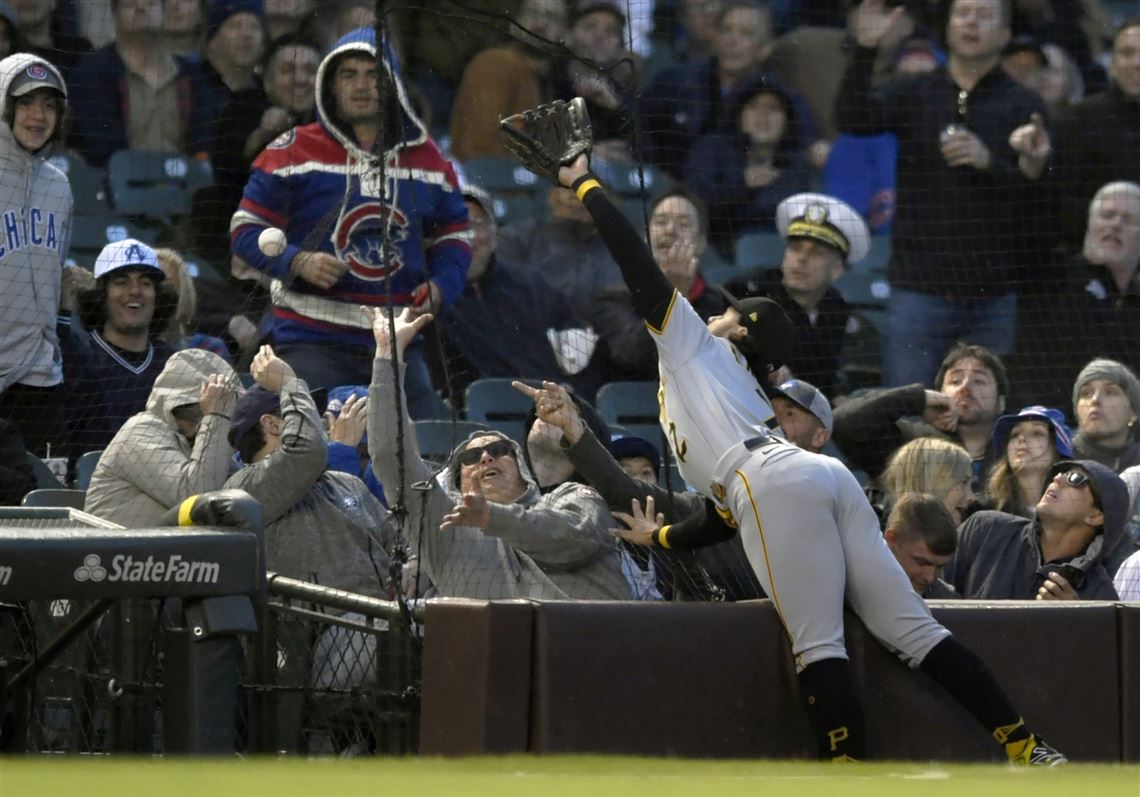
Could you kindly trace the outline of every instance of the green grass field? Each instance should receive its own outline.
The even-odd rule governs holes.
[[[656,797],[795,795],[890,797],[894,795],[1036,797],[1140,797],[1140,766],[1074,765],[1054,770],[1026,770],[1004,766],[891,763],[843,765],[791,762],[723,762],[591,757],[513,757],[500,758],[307,760],[287,759],[211,760],[94,759],[50,757],[0,759],[0,797],[143,797],[216,797],[270,795],[277,797],[349,797],[353,795],[384,795],[490,797],[584,795],[588,797],[619,797],[650,792]]]

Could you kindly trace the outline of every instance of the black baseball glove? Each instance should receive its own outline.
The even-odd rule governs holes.
[[[592,145],[592,130],[585,102],[580,96],[568,102],[560,100],[512,115],[498,122],[498,132],[505,146],[520,163],[533,172],[545,176],[557,185],[559,166],[570,164],[581,154],[590,152]]]

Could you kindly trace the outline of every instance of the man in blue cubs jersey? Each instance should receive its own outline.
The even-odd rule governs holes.
[[[412,307],[415,314],[444,309],[462,292],[470,257],[467,214],[453,169],[414,112],[396,68],[395,56],[386,44],[379,59],[374,31],[363,27],[342,37],[320,64],[315,97],[319,122],[290,129],[268,145],[255,161],[240,205],[230,224],[234,254],[271,280],[272,308],[268,334],[276,350],[310,386],[369,383],[372,353],[368,320],[360,313],[360,305]],[[420,342],[408,348],[406,390],[412,417],[431,415],[432,393]],[[284,230],[288,244],[282,253],[271,257],[259,249],[258,236],[269,226]]]

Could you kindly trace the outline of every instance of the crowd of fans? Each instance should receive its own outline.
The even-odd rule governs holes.
[[[484,597],[735,600],[762,595],[737,539],[694,553],[629,547],[613,534],[614,514],[649,498],[665,523],[705,510],[702,500],[671,477],[665,434],[646,440],[609,427],[592,405],[607,382],[657,379],[655,347],[607,250],[573,191],[552,185],[544,212],[504,221],[500,197],[464,179],[464,163],[506,156],[494,129],[498,119],[552,99],[584,96],[593,122],[595,168],[634,163],[668,182],[643,202],[647,238],[659,268],[705,320],[723,313],[727,300],[702,267],[731,259],[740,236],[764,231],[785,239],[781,260],[739,266],[726,286],[734,297],[767,295],[784,307],[797,332],[789,362],[772,376],[769,397],[784,434],[799,447],[836,455],[863,477],[889,546],[919,593],[932,598],[1140,599],[1139,347],[1140,181],[1133,143],[1140,134],[1140,18],[1112,27],[1095,1],[931,0],[798,3],[737,0],[507,0],[464,12],[464,37],[453,36],[459,6],[391,2],[377,40],[374,2],[296,0],[0,0],[0,451],[0,503],[18,503],[37,483],[22,453],[69,462],[102,451],[84,498],[87,511],[127,526],[144,526],[189,495],[224,487],[244,488],[262,503],[271,569],[358,593]],[[69,262],[69,238],[78,212],[67,177],[50,159],[60,152],[99,169],[121,149],[177,152],[211,162],[214,179],[161,248],[131,237],[109,243],[92,263]],[[476,430],[439,463],[420,453],[413,420],[461,416],[469,383],[506,376],[535,404],[518,440],[492,428]],[[846,348],[871,325],[836,287],[866,256],[876,235],[890,238],[885,315],[874,387],[855,390],[842,374]],[[196,284],[186,250],[221,253],[222,284]],[[268,227],[285,233],[280,252],[263,244]]]

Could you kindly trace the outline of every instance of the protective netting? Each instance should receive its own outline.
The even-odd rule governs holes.
[[[1032,511],[1048,465],[1074,449],[1060,437],[1015,486],[1007,473],[1029,467],[997,417],[1029,404],[1054,408],[1077,435],[1076,452],[1120,470],[1140,462],[1134,431],[1140,392],[1135,376],[1140,212],[1134,153],[1139,27],[1118,27],[1132,10],[1128,2],[740,2],[736,0],[392,0],[18,2],[5,25],[12,54],[1,66],[0,415],[5,453],[1,502],[73,505],[127,526],[145,526],[192,493],[239,486],[264,506],[271,569],[291,578],[386,599],[433,597],[735,600],[762,594],[738,540],[694,553],[616,542],[612,515],[651,493],[668,524],[708,507],[684,482],[684,437],[659,422],[656,346],[591,215],[573,191],[534,175],[509,158],[495,131],[500,118],[552,100],[585,97],[593,128],[591,167],[613,202],[644,236],[663,275],[705,320],[726,313],[726,297],[771,296],[791,318],[796,337],[780,368],[760,376],[782,429],[795,444],[843,458],[867,483],[884,517],[902,492],[934,492],[960,519],[978,505]],[[927,452],[906,478],[883,475],[894,452],[914,436],[946,436],[957,448]],[[411,337],[404,326],[429,311],[436,317]],[[1113,363],[1082,372],[1095,356]]]

